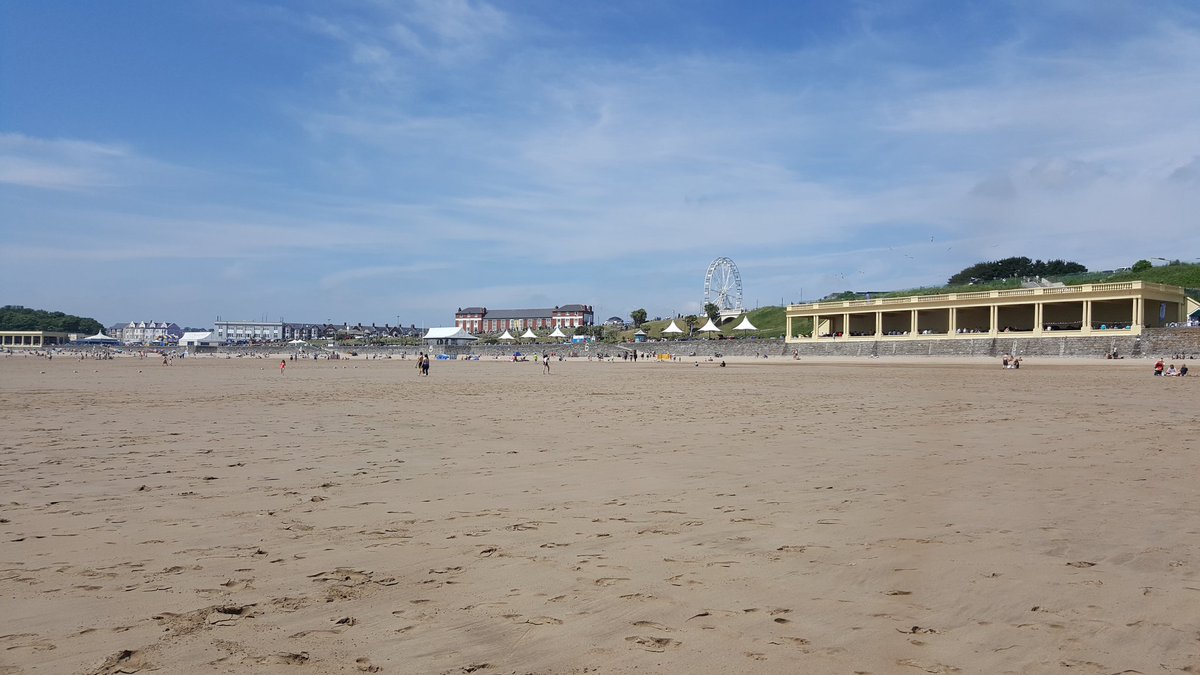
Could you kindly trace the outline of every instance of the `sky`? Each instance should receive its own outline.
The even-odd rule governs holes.
[[[644,307],[651,317],[702,311],[705,269],[718,257],[731,257],[740,269],[746,307],[811,300],[832,292],[887,290],[939,284],[969,264],[1011,256],[1072,259],[1096,270],[1127,266],[1139,258],[1200,259],[1200,5],[1190,1],[893,1],[799,2],[472,0],[258,2],[242,0],[88,2],[43,0],[0,4],[0,302],[91,316],[105,323],[151,320],[209,327],[216,318],[451,326],[458,307],[521,308],[590,303],[599,321]]]

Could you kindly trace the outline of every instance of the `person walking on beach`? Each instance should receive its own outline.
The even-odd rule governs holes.
[[[280,372],[282,376],[283,375],[286,367],[286,360],[281,360],[280,368]]]
[[[548,352],[543,352],[542,356],[543,366],[543,373],[548,375],[550,372],[550,358]]]
[[[419,376],[424,374],[423,371],[424,360],[425,356],[423,352],[420,352],[416,363],[416,367]]]

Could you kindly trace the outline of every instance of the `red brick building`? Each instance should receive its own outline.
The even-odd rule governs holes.
[[[594,325],[594,312],[590,305],[568,304],[545,309],[512,309],[490,310],[484,307],[473,307],[459,308],[455,316],[455,325],[474,335],[500,333],[506,330],[551,330],[555,328],[567,329]]]

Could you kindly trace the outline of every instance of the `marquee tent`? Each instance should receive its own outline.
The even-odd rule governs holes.
[[[517,339],[512,336],[508,330],[505,330],[503,334],[499,336],[498,340],[512,340]]]
[[[178,342],[178,346],[186,348],[191,348],[213,346],[218,346],[221,342],[214,338],[212,331],[195,331],[191,332],[185,332],[180,338]]]
[[[536,339],[538,336],[530,328],[526,328],[528,329],[521,336],[521,338],[531,338]]]
[[[443,346],[468,345],[473,341],[479,339],[464,330],[456,326],[449,327],[431,327],[422,339],[430,346],[436,345]]]
[[[81,339],[81,341],[88,344],[118,345],[120,341],[113,337],[106,335],[101,331],[95,335]]]
[[[677,326],[673,319],[669,326],[663,330],[663,334],[680,334],[685,332]]]
[[[740,323],[733,329],[739,331],[747,331],[758,330],[749,320],[747,314]]]
[[[549,337],[559,338],[563,338],[568,337],[562,332],[560,327],[556,327],[553,332],[549,334]]]
[[[711,318],[709,318],[705,325],[701,329],[700,327],[700,332],[720,332],[720,328],[716,326],[713,322]]]

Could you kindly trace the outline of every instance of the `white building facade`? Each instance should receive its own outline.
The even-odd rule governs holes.
[[[123,343],[128,344],[172,343],[177,342],[184,332],[181,327],[174,323],[149,321],[131,322],[124,324],[117,324],[109,328],[110,335]]]
[[[218,317],[214,324],[213,337],[220,343],[276,342],[283,340],[283,324],[280,320],[276,322],[254,321],[232,321],[222,320]]]

